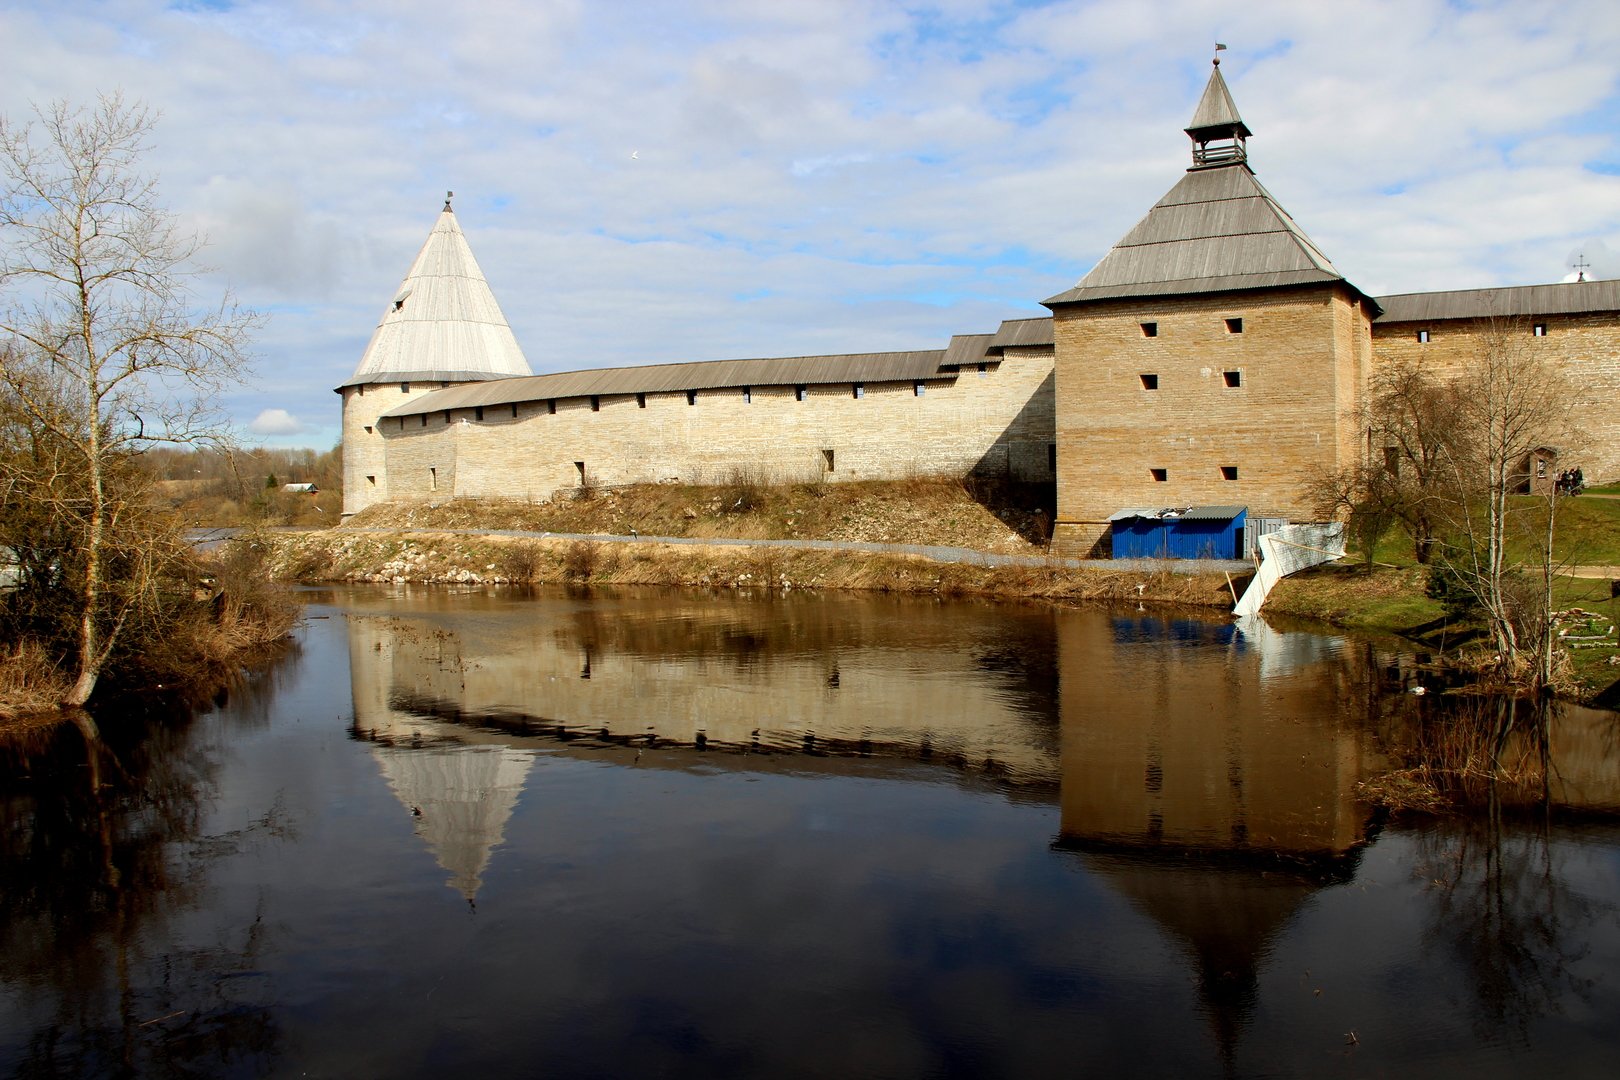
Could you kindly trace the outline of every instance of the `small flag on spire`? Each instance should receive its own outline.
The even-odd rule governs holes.
[[[1227,50],[1227,46],[1222,43],[1216,43],[1215,48],[1216,52]]]

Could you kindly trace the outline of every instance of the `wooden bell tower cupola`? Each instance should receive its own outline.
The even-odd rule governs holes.
[[[1213,59],[1213,70],[1191,122],[1185,130],[1193,142],[1193,169],[1246,162],[1246,140],[1251,133],[1241,118],[1220,71],[1220,58]]]

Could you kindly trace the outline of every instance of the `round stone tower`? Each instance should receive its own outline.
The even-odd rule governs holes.
[[[348,517],[388,497],[387,451],[377,418],[412,395],[460,383],[525,376],[533,374],[458,224],[447,195],[444,208],[392,300],[388,304],[355,371],[336,391],[342,396],[343,517]]]

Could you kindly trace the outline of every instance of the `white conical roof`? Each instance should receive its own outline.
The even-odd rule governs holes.
[[[466,241],[448,201],[395,296],[391,299],[355,371],[345,385],[398,381],[472,381],[531,375],[529,365]]]

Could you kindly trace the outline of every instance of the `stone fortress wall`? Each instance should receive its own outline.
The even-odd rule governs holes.
[[[461,497],[544,500],[583,486],[665,482],[716,483],[742,476],[769,482],[894,479],[917,475],[983,473],[1044,482],[1053,479],[1052,360],[1049,349],[1018,349],[931,379],[904,382],[805,384],[802,394],[795,385],[740,387],[563,398],[386,417],[360,436],[381,450],[383,479],[360,478],[361,490],[395,501],[433,501]]]
[[[1110,516],[1121,510],[1210,505],[1247,507],[1251,516],[1314,520],[1304,491],[1314,473],[1355,463],[1369,448],[1360,411],[1379,366],[1410,361],[1453,374],[1482,350],[1493,328],[1510,327],[1523,347],[1555,358],[1570,387],[1570,431],[1558,447],[1560,467],[1580,466],[1590,482],[1620,481],[1620,281],[1368,297],[1342,276],[1259,182],[1247,162],[1247,129],[1216,65],[1188,132],[1194,143],[1193,166],[1075,288],[1044,301],[1051,318],[1009,320],[994,334],[960,335],[941,351],[664,365],[532,376],[447,204],[350,381],[343,386],[345,517],[381,501],[434,502],[457,498],[545,500],[574,489],[645,482],[836,482],[976,473],[1057,484],[1053,552],[1065,555],[1103,554]]]
[[[1312,520],[1300,480],[1315,469],[1340,467],[1359,450],[1343,419],[1359,402],[1371,359],[1371,341],[1359,300],[1340,287],[1313,286],[1284,290],[1256,290],[1190,297],[1111,300],[1056,311],[1059,495],[1057,546],[1066,553],[1088,554],[1109,529],[1108,516],[1121,509],[1201,505],[1247,505],[1250,515]]]
[[[1311,470],[1349,465],[1365,449],[1355,414],[1373,371],[1396,362],[1417,362],[1443,373],[1457,371],[1483,348],[1493,322],[1479,319],[1371,320],[1364,304],[1331,288],[1116,303],[1054,318],[1053,334],[1078,361],[1055,372],[1053,345],[1010,347],[986,357],[983,373],[972,367],[922,383],[867,383],[810,384],[802,401],[792,385],[700,390],[691,404],[683,391],[567,398],[378,419],[439,385],[344,387],[345,514],[383,500],[436,501],[462,497],[544,500],[581,486],[670,481],[723,482],[741,475],[770,482],[871,480],[973,472],[1060,483],[1059,520],[1077,525],[1059,544],[1083,554],[1107,530],[1107,516],[1120,508],[1207,504],[1248,505],[1251,515],[1311,520],[1301,481]],[[1592,483],[1620,477],[1620,312],[1515,317],[1509,331],[1555,358],[1569,383],[1572,433],[1567,454]],[[1156,337],[1144,337],[1143,323],[1156,323]],[[1242,319],[1242,333],[1228,330],[1230,318]]]
[[[1059,503],[1053,550],[1072,555],[1093,554],[1108,529],[1107,515],[1124,508],[1209,504],[1248,506],[1250,515],[1312,520],[1316,515],[1303,490],[1312,472],[1354,464],[1366,453],[1367,437],[1359,414],[1371,379],[1396,364],[1414,364],[1444,379],[1457,378],[1488,349],[1501,349],[1511,358],[1548,357],[1562,380],[1570,409],[1556,449],[1564,466],[1580,466],[1588,483],[1620,481],[1620,282],[1584,282],[1538,288],[1574,307],[1590,303],[1606,310],[1426,318],[1375,318],[1366,304],[1328,287],[1096,304],[1055,315],[1059,357],[1057,380]],[[1506,306],[1515,289],[1480,291]],[[1242,319],[1241,335],[1226,329],[1229,318]],[[1155,322],[1157,336],[1147,339],[1141,326]],[[1154,376],[1155,390],[1145,389],[1146,374]]]
[[[343,396],[342,419],[342,451],[344,498],[343,515],[347,517],[374,503],[386,501],[389,495],[386,447],[378,428],[378,418],[382,413],[403,403],[407,397],[399,383],[376,383],[345,386],[339,391]]]
[[[1378,321],[1372,329],[1377,365],[1414,363],[1445,377],[1455,377],[1489,348],[1502,349],[1509,358],[1546,357],[1564,382],[1560,389],[1568,401],[1568,416],[1558,449],[1562,467],[1580,466],[1588,483],[1620,483],[1620,311],[1504,315],[1499,317]],[[1620,299],[1620,282],[1587,282],[1566,288],[1612,291]]]

